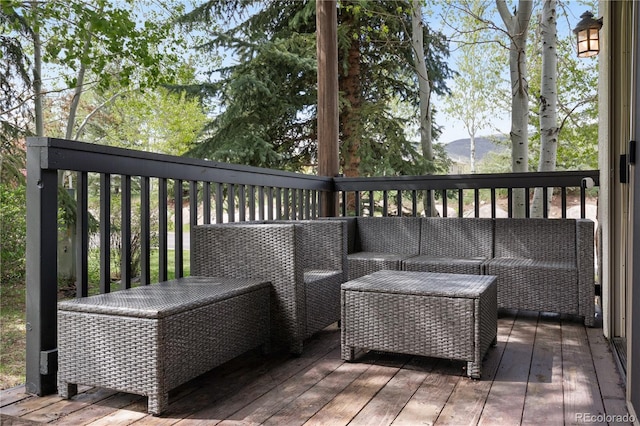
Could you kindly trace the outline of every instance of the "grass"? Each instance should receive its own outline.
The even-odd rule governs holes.
[[[25,286],[24,282],[16,282],[12,283],[4,283],[0,289],[0,389],[7,389],[21,384],[25,382],[25,352],[26,344],[25,321]]]
[[[25,383],[26,344],[25,317],[26,285],[24,281],[4,284],[0,288],[0,389],[7,389]],[[151,259],[152,282],[156,282],[158,275],[158,251],[152,251]],[[174,277],[174,250],[168,250],[168,274],[170,280]],[[190,273],[189,252],[184,251],[184,275],[188,277]],[[90,284],[90,294],[98,293],[98,285]],[[116,291],[119,287],[119,283],[112,283],[112,290]],[[95,267],[94,260],[90,259],[90,268]],[[139,283],[133,283],[134,287]],[[59,294],[59,298],[65,297]]]

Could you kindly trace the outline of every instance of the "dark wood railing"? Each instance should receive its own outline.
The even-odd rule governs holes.
[[[42,395],[56,392],[57,361],[56,322],[58,291],[58,256],[59,202],[58,175],[63,172],[74,177],[73,205],[75,228],[76,296],[89,295],[89,253],[98,251],[99,257],[99,283],[93,283],[99,292],[111,292],[112,275],[118,275],[118,288],[128,288],[135,284],[147,285],[156,278],[161,282],[169,277],[169,254],[173,252],[174,277],[183,277],[186,261],[184,254],[191,226],[198,224],[274,219],[310,219],[318,217],[321,210],[321,193],[340,194],[340,215],[387,215],[396,214],[421,215],[423,211],[431,211],[431,200],[437,203],[442,216],[447,216],[452,205],[456,216],[479,216],[488,214],[480,207],[484,203],[490,206],[489,216],[496,217],[500,211],[499,200],[506,199],[509,206],[514,189],[526,188],[528,194],[537,187],[555,191],[561,199],[561,216],[566,217],[573,195],[579,199],[580,217],[585,217],[587,186],[598,186],[598,171],[480,175],[361,178],[331,178],[150,153],[50,138],[30,138],[27,142],[27,353],[26,388],[28,392]],[[133,250],[132,235],[139,236],[139,274],[132,276]],[[157,271],[152,271],[151,253],[157,251]],[[121,244],[117,249],[110,238],[118,234]],[[119,264],[113,267],[113,251],[118,250]],[[188,232],[182,215],[188,210]],[[170,236],[175,236],[173,251],[169,247]],[[507,208],[507,215],[512,216],[511,208]],[[120,226],[112,225],[119,219]],[[545,207],[544,216],[550,214]]]

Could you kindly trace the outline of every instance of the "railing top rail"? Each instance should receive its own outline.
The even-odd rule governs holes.
[[[115,174],[174,179],[181,179],[187,181],[204,181],[248,185],[329,191],[333,191],[333,183],[331,178],[250,166],[231,164],[199,159],[146,152],[61,139],[41,137],[29,137],[27,141],[27,147],[39,147],[47,151],[42,157],[41,169]]]
[[[334,177],[335,191],[399,190],[416,190],[471,189],[502,188],[564,187],[581,187],[584,178],[592,178],[595,186],[599,186],[599,170],[593,170],[581,171],[532,172],[522,173],[449,175],[399,176],[391,176],[360,178]]]

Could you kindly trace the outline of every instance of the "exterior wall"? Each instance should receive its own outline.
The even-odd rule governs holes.
[[[636,422],[640,423],[637,416],[640,415],[640,360],[640,170],[637,165],[639,155],[636,151],[631,167],[632,201],[631,205],[630,226],[632,238],[632,245],[631,250],[632,256],[630,276],[631,280],[628,310],[630,314],[628,319],[629,335],[627,351],[629,355],[627,383],[627,390],[629,410],[636,418]],[[634,55],[631,62],[632,66],[632,110],[631,133],[635,142],[640,142],[640,16],[640,6],[637,2],[633,2],[633,14],[632,39]]]
[[[630,414],[634,415],[637,423],[640,409],[640,346],[640,171],[636,165],[629,164],[629,183],[620,183],[620,172],[625,173],[626,167],[619,162],[621,155],[629,154],[629,140],[640,140],[640,83],[640,49],[638,41],[640,22],[640,4],[632,0],[599,1],[599,15],[604,18],[604,25],[601,31],[602,40],[600,58],[599,92],[600,110],[599,153],[600,171],[599,220],[602,227],[601,249],[603,254],[601,279],[603,295],[603,320],[604,332],[607,337],[627,337],[627,403]]]

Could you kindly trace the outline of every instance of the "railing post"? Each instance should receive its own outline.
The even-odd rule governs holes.
[[[27,224],[26,275],[27,296],[26,301],[26,391],[40,396],[56,392],[57,360],[57,192],[57,171],[45,169],[47,158],[47,138],[27,138]]]

